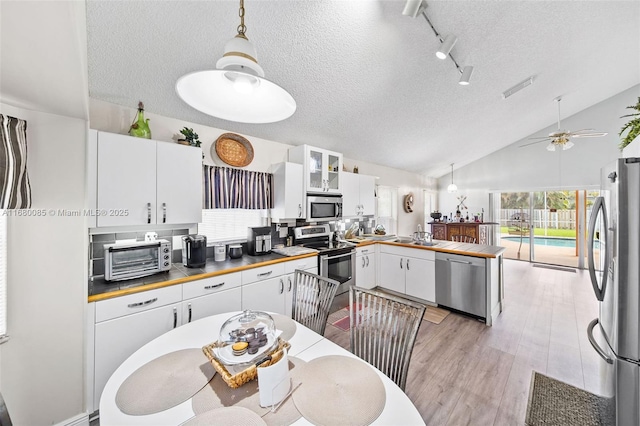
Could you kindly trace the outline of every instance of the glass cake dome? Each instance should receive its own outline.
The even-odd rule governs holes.
[[[219,342],[224,344],[218,348],[218,358],[224,363],[230,365],[255,362],[263,353],[271,351],[278,347],[278,342],[275,323],[271,315],[265,312],[246,310],[241,313],[230,318],[223,324],[220,330]]]

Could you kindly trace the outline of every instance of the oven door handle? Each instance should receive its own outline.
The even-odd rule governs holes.
[[[350,252],[350,253],[333,256],[323,256],[322,259],[325,260],[330,260],[338,258],[353,256],[354,252]]]

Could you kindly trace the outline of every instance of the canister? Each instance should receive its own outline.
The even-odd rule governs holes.
[[[226,257],[226,249],[225,245],[214,245],[214,261],[218,262],[219,261],[224,261]]]

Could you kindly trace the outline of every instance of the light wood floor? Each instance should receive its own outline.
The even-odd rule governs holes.
[[[597,303],[591,287],[587,271],[568,272],[534,267],[529,263],[505,259],[505,309],[491,328],[476,320],[452,313],[439,325],[423,321],[413,351],[406,391],[428,425],[524,425],[531,375],[534,370],[594,393],[599,393],[601,386],[598,373],[601,360],[587,340],[586,329],[589,322],[598,316]],[[328,324],[325,337],[348,349],[350,334]]]

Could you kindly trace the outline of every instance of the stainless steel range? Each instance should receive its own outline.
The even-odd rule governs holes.
[[[350,243],[333,241],[329,224],[320,224],[294,228],[295,244],[304,247],[315,249],[319,251],[318,262],[319,275],[339,281],[341,283],[336,294],[344,293],[348,291],[350,285],[355,285],[356,257],[355,246]]]

